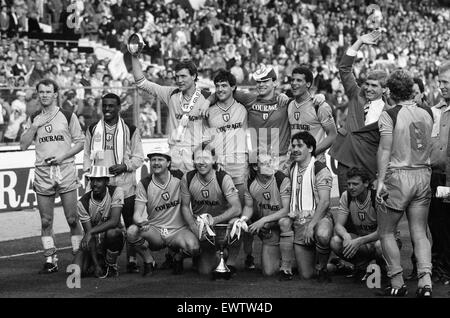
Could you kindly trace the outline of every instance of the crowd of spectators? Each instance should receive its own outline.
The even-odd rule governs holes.
[[[115,90],[121,97],[124,114],[132,112],[134,104],[140,109],[139,120],[143,137],[154,136],[156,123],[159,119],[155,111],[154,96],[136,96],[132,76],[114,80],[108,69],[109,59],[100,60],[92,53],[81,52],[76,48],[57,47],[45,42],[29,38],[22,32],[40,32],[38,21],[51,26],[55,32],[72,32],[125,52],[126,39],[133,32],[141,32],[147,44],[143,56],[147,76],[156,82],[165,85],[174,84],[174,73],[172,67],[177,61],[186,58],[194,59],[199,68],[199,84],[206,87],[214,86],[211,79],[219,68],[230,69],[237,79],[240,86],[254,85],[253,74],[261,64],[273,65],[280,80],[280,89],[289,93],[289,76],[296,65],[303,63],[311,65],[315,78],[315,89],[326,94],[329,103],[335,107],[336,112],[344,114],[347,100],[339,80],[337,66],[341,56],[358,35],[366,31],[367,7],[371,1],[357,0],[333,1],[226,0],[204,1],[202,9],[193,10],[188,1],[178,0],[170,2],[163,0],[132,1],[128,0],[41,0],[35,1],[13,0],[1,0],[0,25],[1,38],[0,45],[0,141],[17,141],[24,119],[37,110],[36,96],[32,87],[39,79],[47,77],[54,79],[64,88],[61,92],[61,106],[77,113],[84,129],[100,117],[99,97],[108,90]],[[405,66],[425,83],[425,94],[429,105],[434,105],[440,99],[437,81],[437,69],[442,60],[450,56],[450,10],[446,1],[430,0],[379,0],[378,4],[384,16],[381,26],[385,31],[378,45],[365,48],[359,52],[354,70],[358,80],[363,81],[368,68],[390,69]],[[77,7],[81,17],[76,28],[69,30],[66,21],[70,12],[64,11],[72,3]],[[338,126],[343,124],[345,116],[337,116]]]

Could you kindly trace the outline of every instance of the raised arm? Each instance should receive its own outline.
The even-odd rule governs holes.
[[[345,90],[346,95],[350,98],[355,95],[359,94],[360,89],[357,83],[352,71],[353,67],[353,63],[358,51],[363,44],[374,45],[380,36],[382,32],[375,30],[368,34],[363,35],[357,39],[357,40],[347,51],[343,56],[339,65],[339,72],[341,79],[343,85]]]

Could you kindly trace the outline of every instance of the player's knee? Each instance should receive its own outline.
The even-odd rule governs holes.
[[[342,239],[338,236],[336,235],[332,237],[330,241],[330,247],[334,253],[339,254],[341,253],[342,247]]]
[[[322,246],[329,246],[331,238],[331,230],[330,232],[327,228],[321,227],[319,227],[316,232],[315,235],[316,242]]]
[[[67,217],[67,222],[69,226],[69,227],[73,228],[77,226],[78,221],[78,217],[76,215],[72,215],[72,216]]]
[[[106,238],[109,240],[115,240],[121,238],[122,238],[123,235],[121,230],[115,229],[110,229],[106,231]]]
[[[197,240],[190,239],[186,240],[186,250],[190,255],[195,256],[200,254],[200,245],[198,240]]]
[[[137,225],[131,225],[127,230],[127,239],[129,242],[133,242],[137,240],[139,237],[139,229]]]
[[[285,217],[278,220],[278,224],[280,228],[281,232],[288,232],[292,231],[292,221],[290,218],[286,217]]]
[[[52,225],[52,219],[49,217],[45,217],[41,219],[41,221],[42,229],[46,229],[51,227]]]

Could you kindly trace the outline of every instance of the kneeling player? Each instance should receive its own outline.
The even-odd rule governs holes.
[[[279,271],[281,280],[292,280],[293,238],[292,224],[287,216],[289,211],[289,204],[291,192],[291,184],[289,178],[280,171],[275,171],[271,156],[259,154],[257,166],[252,165],[245,195],[245,204],[242,217],[239,219],[244,221],[249,219],[253,221],[248,227],[248,231],[253,234],[258,234],[262,242],[261,262],[263,275],[270,276]],[[280,258],[281,251],[281,268],[279,262]]]
[[[97,277],[104,278],[118,275],[117,259],[124,245],[124,227],[120,220],[121,212],[124,202],[124,195],[121,188],[108,185],[109,179],[113,175],[109,175],[106,167],[100,166],[93,166],[89,175],[90,185],[92,190],[83,195],[78,202],[77,208],[79,217],[85,233],[81,243],[81,249],[75,257],[74,263],[80,266],[82,275],[88,275],[92,273]]]
[[[382,255],[381,246],[377,230],[377,216],[375,206],[375,190],[369,189],[370,177],[365,170],[358,168],[351,168],[347,173],[347,190],[342,194],[337,212],[333,214],[335,223],[334,234],[330,244],[331,248],[335,254],[354,265],[355,273],[355,279],[360,280],[365,278],[366,268],[371,261],[375,259],[379,264],[382,260]]]
[[[316,147],[316,142],[313,136],[307,132],[299,132],[294,135],[291,140],[291,157],[293,161],[291,168],[292,191],[290,211],[289,216],[293,219],[294,233],[294,249],[298,267],[302,278],[307,279],[312,278],[315,274],[320,282],[325,282],[330,280],[327,270],[327,264],[330,252],[329,244],[333,231],[333,221],[329,210],[330,198],[330,194],[332,186],[332,178],[331,173],[324,163],[315,160],[314,156]]]
[[[215,225],[227,225],[231,219],[240,215],[242,210],[237,190],[230,175],[223,171],[218,171],[217,169],[215,149],[211,147],[208,143],[204,142],[195,149],[193,156],[195,170],[189,172],[183,176],[181,183],[181,207],[183,215],[193,233],[199,238],[201,246],[201,253],[198,258],[198,270],[200,274],[210,274],[217,265],[219,260],[217,257],[215,247],[207,242],[208,235],[211,241]],[[230,257],[229,261],[233,262],[236,260]],[[229,268],[233,271],[234,266],[232,264]]]
[[[199,248],[198,240],[188,227],[180,211],[180,183],[183,173],[179,170],[169,170],[171,163],[169,147],[155,147],[148,156],[152,173],[141,180],[137,186],[134,217],[135,225],[130,226],[127,232],[128,241],[143,258],[144,264],[142,273],[144,276],[154,271],[156,264],[150,252],[168,247],[175,253],[173,265],[173,274],[180,274],[183,270],[183,260],[186,255],[192,256],[198,254]]]

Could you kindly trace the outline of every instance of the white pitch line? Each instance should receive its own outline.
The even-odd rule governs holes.
[[[23,256],[36,254],[44,252],[43,250],[39,250],[37,251],[24,253],[9,255],[4,256],[0,256],[0,259],[4,259],[18,257]],[[71,246],[66,246],[68,247],[57,248],[58,252],[60,250],[66,250],[72,248]]]

